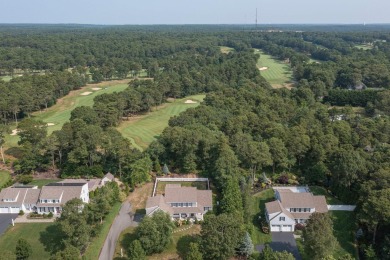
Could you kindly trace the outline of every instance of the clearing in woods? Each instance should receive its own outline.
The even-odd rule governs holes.
[[[129,78],[125,80],[117,80],[105,82],[94,84],[90,84],[77,90],[72,91],[67,95],[57,100],[57,103],[45,111],[40,111],[33,113],[34,118],[41,120],[49,124],[47,129],[49,134],[56,130],[60,130],[65,122],[69,121],[71,115],[71,111],[77,107],[82,106],[92,106],[94,97],[106,93],[120,92],[128,87]],[[6,141],[5,146],[8,148],[17,146],[17,142],[19,141],[19,135],[6,135]],[[82,94],[90,91],[89,95],[84,95]],[[16,127],[15,123],[12,129],[14,130]]]
[[[225,54],[230,54],[228,53],[233,52],[235,51],[234,48],[229,47],[225,46],[220,46],[220,48],[221,52]]]
[[[291,68],[288,64],[278,60],[274,58],[270,55],[268,55],[261,51],[262,50],[255,49],[255,53],[261,55],[257,63],[257,66],[259,70],[261,75],[270,83],[273,88],[282,88],[280,87],[293,88],[292,76],[292,72]]]
[[[171,117],[178,115],[189,108],[197,107],[200,103],[204,99],[205,95],[195,95],[193,96],[189,96],[181,99],[177,99],[172,102],[163,104],[155,111],[147,113],[147,114],[130,117],[128,121],[125,121],[116,129],[123,134],[122,135],[130,140],[134,146],[142,150],[148,147],[150,143],[156,139],[168,125],[168,122]],[[195,101],[189,103],[188,100]]]

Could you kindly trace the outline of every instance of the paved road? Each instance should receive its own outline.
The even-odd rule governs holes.
[[[130,211],[131,207],[130,203],[127,201],[122,204],[120,211],[118,215],[115,219],[106,238],[104,245],[99,256],[99,260],[112,260],[114,255],[117,240],[118,240],[119,236],[123,230],[132,225],[137,225],[133,221],[133,216]]]
[[[12,223],[11,219],[15,219],[18,215],[19,214],[0,214],[0,235],[2,235]]]
[[[294,237],[293,232],[271,232],[272,240],[271,244],[270,242],[270,247],[275,251],[284,251],[284,250],[293,254],[295,258],[295,259],[299,260],[301,259],[296,242]]]

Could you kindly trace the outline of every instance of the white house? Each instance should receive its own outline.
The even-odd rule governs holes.
[[[72,199],[77,198],[81,199],[85,203],[89,203],[89,196],[88,183],[83,182],[79,183],[63,183],[52,183],[42,187],[37,204],[37,212],[42,214],[51,212],[56,214],[60,214],[62,210],[62,206],[67,202]]]
[[[19,213],[21,209],[25,212],[31,212],[36,210],[36,206],[40,192],[40,190],[35,186],[23,186],[19,187],[14,187],[4,188],[0,193],[0,213]]]
[[[293,187],[282,187],[278,188],[274,188],[276,200],[265,204],[266,208],[266,212],[265,213],[267,221],[270,225],[271,232],[293,232],[295,228],[295,224],[300,223],[304,224],[314,212],[324,213],[328,212],[328,209],[325,196],[316,196],[309,192],[305,188]]]
[[[167,184],[165,188],[165,196],[159,195],[153,197],[149,197],[147,201],[146,208],[146,215],[151,215],[155,212],[159,210],[163,210],[171,215],[172,219],[178,219],[195,218],[199,220],[203,220],[203,216],[207,211],[212,210],[212,194],[211,190],[199,190],[195,187],[183,187],[179,184]]]

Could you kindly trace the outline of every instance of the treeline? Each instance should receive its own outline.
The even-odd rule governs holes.
[[[332,121],[332,113],[327,106],[316,102],[314,95],[309,88],[300,88],[296,90],[269,90],[263,86],[249,83],[239,89],[228,88],[209,94],[199,108],[189,110],[170,120],[168,127],[156,142],[152,143],[148,150],[151,159],[166,162],[177,172],[198,172],[213,179],[220,194],[218,212],[223,213],[234,213],[242,216],[245,223],[248,210],[246,187],[250,186],[254,177],[264,171],[271,172],[294,172],[301,183],[322,185],[331,189],[334,194],[347,203],[357,204],[358,224],[363,228],[365,236],[359,243],[367,245],[373,244],[379,257],[386,255],[386,240],[377,240],[388,236],[390,226],[382,205],[373,203],[374,198],[380,198],[386,206],[390,206],[389,196],[384,195],[390,187],[381,181],[389,177],[388,158],[390,154],[390,124],[387,117],[369,118],[361,118],[351,111],[341,120]],[[375,209],[375,216],[368,212]]]
[[[78,89],[86,84],[88,80],[84,70],[80,69],[81,70],[74,70],[71,72],[56,72],[45,75],[35,75],[19,77],[13,79],[9,82],[4,82],[0,79],[0,123],[6,123],[11,120],[17,121],[19,119],[28,116],[35,111],[46,109],[56,103],[57,99],[66,95],[72,90]]]
[[[329,91],[328,95],[324,98],[324,102],[328,102],[332,105],[340,106],[344,106],[348,105],[355,106],[366,107],[367,103],[369,102],[373,104],[378,100],[378,91],[369,90],[357,91],[334,89]]]
[[[255,67],[256,59],[252,52],[248,50],[247,52],[237,53],[226,55],[216,52],[213,56],[197,55],[196,59],[191,55],[173,62],[172,66],[155,76],[154,80],[136,80],[129,83],[129,87],[122,92],[97,96],[94,100],[94,104],[93,109],[97,114],[102,127],[117,126],[121,121],[123,117],[128,117],[141,112],[150,111],[152,107],[156,107],[166,102],[167,98],[178,98],[190,95],[215,91],[223,88],[229,86],[237,88],[244,83],[246,78],[252,78],[258,82],[263,81]]]

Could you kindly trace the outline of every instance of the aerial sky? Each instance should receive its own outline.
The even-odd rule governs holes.
[[[390,23],[390,0],[385,0],[0,0],[0,23],[68,23],[91,24],[222,24],[255,24],[256,8],[258,8],[258,24],[300,24],[304,23],[327,24],[337,24]]]

